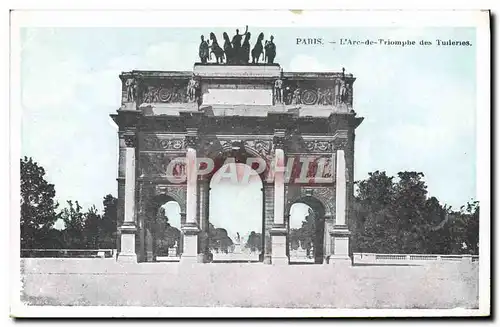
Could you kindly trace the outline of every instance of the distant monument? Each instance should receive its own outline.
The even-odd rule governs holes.
[[[240,235],[237,231],[237,234],[236,239],[234,245],[234,249],[233,253],[237,254],[241,254],[242,253],[241,244],[241,240]]]

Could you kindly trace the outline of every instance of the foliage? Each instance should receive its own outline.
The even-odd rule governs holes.
[[[218,252],[228,253],[233,245],[233,242],[224,228],[215,228],[213,224],[209,223],[209,248],[214,250]]]
[[[180,247],[180,237],[181,233],[180,230],[170,225],[168,218],[165,214],[165,212],[162,207],[153,227],[154,232],[156,253],[157,255],[164,256],[168,255],[168,249],[174,247],[176,243]]]
[[[262,249],[262,237],[261,233],[257,233],[253,230],[249,235],[248,239],[244,247],[250,249],[251,252],[260,252]]]
[[[64,236],[65,243],[65,247],[78,249],[79,248],[85,248],[86,246],[84,228],[85,230],[85,214],[83,213],[81,205],[76,201],[67,200],[68,207],[63,209],[61,213],[61,217],[64,222],[65,228],[63,232]]]
[[[460,212],[453,212],[450,207],[440,204],[438,199],[434,197],[427,198],[427,187],[424,180],[424,174],[419,172],[400,172],[397,179],[388,175],[384,172],[377,171],[369,174],[368,179],[357,182],[357,190],[353,207],[352,225],[353,235],[353,251],[358,252],[397,253],[437,253],[441,254],[478,253],[479,217],[479,202],[473,202],[464,206]]]
[[[317,233],[316,228],[316,218],[313,210],[310,207],[308,210],[308,215],[305,217],[301,227],[297,229],[290,229],[289,241],[291,244],[291,250],[296,250],[300,247],[305,250],[308,255],[313,247],[314,241]]]
[[[51,231],[55,223],[58,219],[58,215],[56,212],[58,205],[54,200],[55,194],[55,189],[54,185],[47,182],[45,178],[45,170],[31,158],[24,157],[20,160],[21,170],[20,182],[21,196],[21,215],[20,219],[21,239],[21,248],[33,248],[50,247]]]

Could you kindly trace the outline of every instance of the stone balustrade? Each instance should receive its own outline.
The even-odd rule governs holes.
[[[454,263],[452,262],[460,263],[464,262],[468,263],[479,262],[479,255],[450,255],[428,254],[392,254],[370,253],[353,253],[354,264],[418,264],[418,265],[430,263]]]
[[[116,254],[116,249],[21,249],[21,257],[32,257],[55,258],[114,258]]]

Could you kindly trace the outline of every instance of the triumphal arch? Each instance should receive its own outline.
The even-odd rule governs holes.
[[[349,230],[350,206],[353,194],[355,128],[363,121],[353,111],[353,76],[342,69],[337,72],[286,72],[270,59],[265,63],[231,62],[210,62],[201,56],[201,63],[195,63],[192,71],[132,71],[122,73],[122,105],[112,117],[119,128],[118,213],[118,260],[132,262],[154,261],[154,218],[160,206],[167,201],[175,201],[180,205],[182,223],[181,262],[198,263],[210,262],[207,236],[210,181],[214,173],[231,157],[234,162],[248,164],[262,178],[262,263],[288,264],[289,215],[291,206],[298,202],[307,203],[315,212],[315,218],[323,224],[319,239],[320,252],[315,261],[323,263],[350,263]]]

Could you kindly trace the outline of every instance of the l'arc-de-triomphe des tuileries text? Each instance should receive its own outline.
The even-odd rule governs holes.
[[[229,157],[237,163],[249,164],[262,179],[262,249],[259,260],[266,264],[289,264],[290,208],[295,203],[305,203],[313,210],[317,225],[321,227],[314,240],[314,263],[334,263],[351,264],[350,237],[349,223],[353,193],[355,130],[363,120],[353,110],[353,85],[355,78],[342,69],[337,72],[285,72],[278,63],[218,62],[210,63],[202,56],[200,47],[201,63],[195,63],[192,71],[131,71],[122,73],[122,105],[112,117],[119,128],[118,207],[118,261],[129,262],[155,261],[154,220],[160,207],[168,201],[176,201],[180,207],[182,235],[180,245],[180,263],[210,263],[208,232],[209,220],[210,180]],[[214,164],[208,172],[201,158],[209,158]],[[320,179],[316,178],[319,165],[325,171]],[[291,171],[277,168],[293,162]],[[303,175],[301,167],[304,163],[310,167]],[[260,161],[266,169],[257,167]],[[300,177],[302,182],[297,182],[295,177]]]

